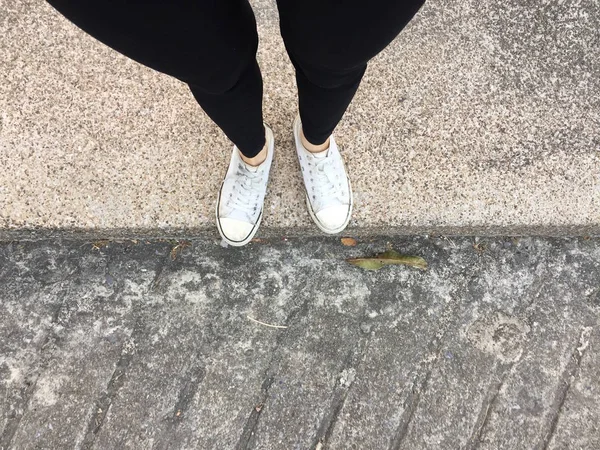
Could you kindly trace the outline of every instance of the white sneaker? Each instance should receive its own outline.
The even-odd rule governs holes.
[[[313,220],[322,231],[329,234],[336,234],[345,229],[350,220],[353,202],[351,185],[346,172],[344,162],[333,136],[330,137],[330,145],[328,149],[319,153],[312,153],[305,149],[301,141],[300,134],[302,126],[299,115],[295,120],[293,126],[297,153],[305,185],[307,206]]]
[[[216,207],[216,216],[219,233],[228,244],[234,246],[242,246],[248,243],[255,235],[262,219],[263,206],[274,149],[274,137],[271,129],[265,125],[265,130],[268,154],[266,160],[257,167],[249,165],[242,160],[238,148],[234,147],[229,167],[221,187]]]

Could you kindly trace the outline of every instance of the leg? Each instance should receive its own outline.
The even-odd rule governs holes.
[[[253,12],[247,0],[196,0],[192,2],[180,0],[163,1],[159,0],[48,0],[51,5],[82,29],[107,45],[142,64],[175,77],[187,83],[197,101],[204,110],[236,145],[247,158],[255,157],[265,145],[265,134],[262,115],[262,78],[255,58],[258,40]]]
[[[277,0],[280,16],[281,32],[290,58],[295,67],[298,88],[300,117],[294,121],[294,133],[297,153],[305,186],[308,211],[316,225],[326,233],[335,234],[341,232],[349,223],[353,207],[351,184],[346,172],[342,157],[332,134],[355,94],[370,59],[387,46],[413,16],[425,0],[370,0],[366,2],[359,0]]]
[[[281,32],[289,55],[295,67],[298,89],[300,114],[305,137],[312,144],[325,143],[341,119],[357,90],[369,60],[386,47],[400,32],[417,12],[425,0],[371,0],[367,2],[352,0],[341,2],[333,0],[277,0],[280,16]]]

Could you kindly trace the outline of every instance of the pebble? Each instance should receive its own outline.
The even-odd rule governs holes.
[[[369,334],[371,330],[372,325],[368,323],[364,322],[363,321],[360,325],[360,327],[361,331],[365,334]]]

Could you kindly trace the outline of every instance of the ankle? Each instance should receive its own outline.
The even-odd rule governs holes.
[[[312,153],[322,152],[328,149],[330,144],[330,137],[324,143],[317,145],[310,143],[306,138],[304,134],[303,129],[301,129],[300,132],[301,143],[306,150]]]
[[[250,158],[245,156],[240,152],[240,156],[243,161],[247,164],[254,167],[261,165],[267,158],[268,151],[267,147],[267,143],[266,142],[264,146],[261,150],[256,156]]]

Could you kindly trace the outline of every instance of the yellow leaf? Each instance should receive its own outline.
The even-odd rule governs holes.
[[[427,268],[427,263],[422,257],[407,255],[403,255],[393,250],[386,250],[388,251],[375,255],[374,257],[360,258],[355,258],[347,259],[347,262],[367,270],[378,270],[387,265],[395,265],[397,264],[406,265],[424,270]]]

